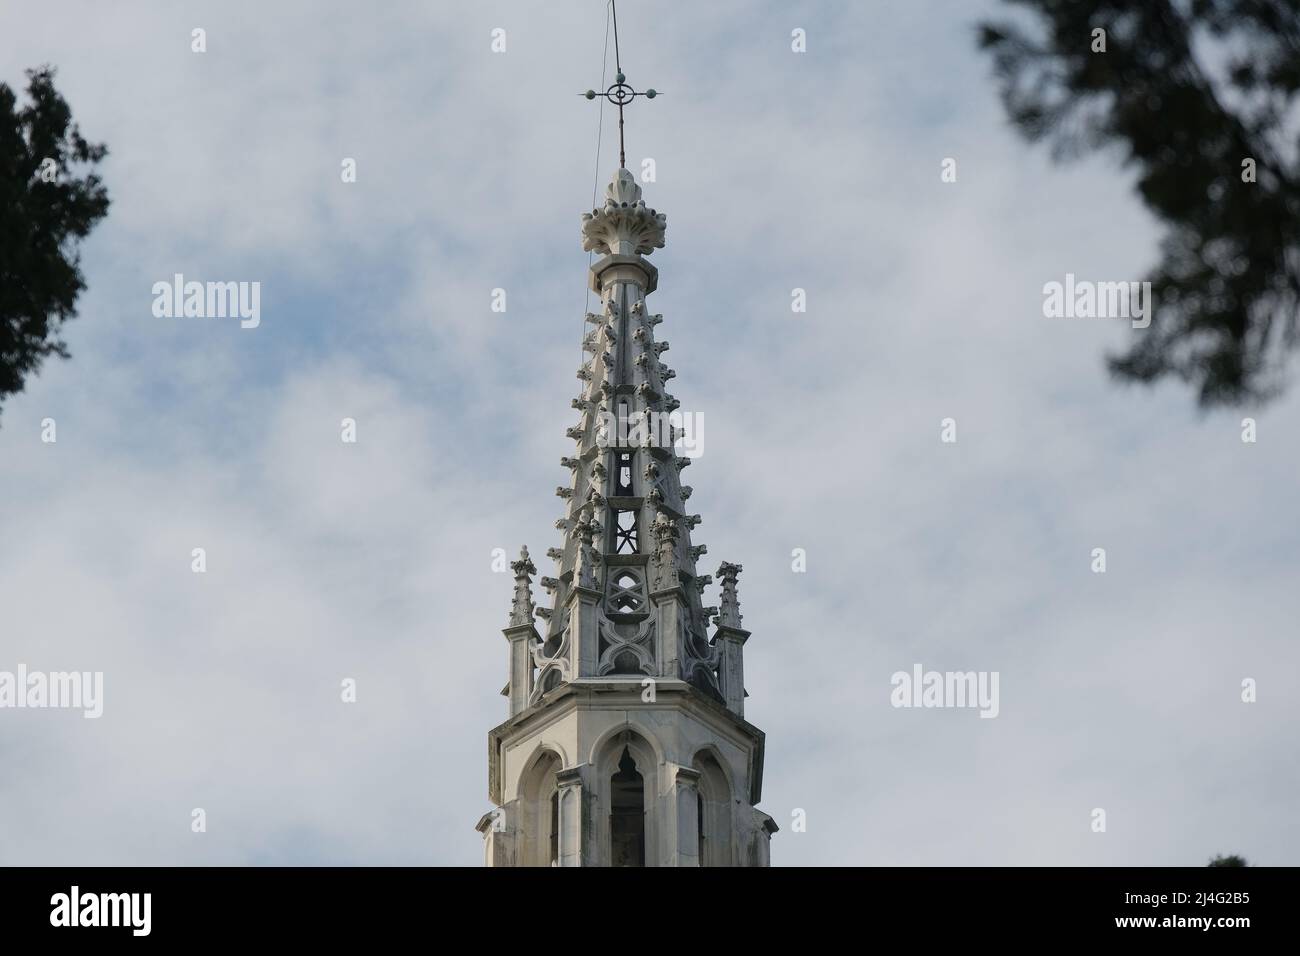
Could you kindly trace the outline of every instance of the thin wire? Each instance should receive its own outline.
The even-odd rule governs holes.
[[[614,41],[616,56],[616,70],[621,73],[621,62],[619,56],[618,36],[617,25],[617,16],[615,0],[610,0],[610,6],[613,12],[614,32]]]
[[[600,149],[603,132],[603,108],[605,104],[605,99],[602,95],[599,109],[598,130],[598,138],[594,168],[592,202],[594,209],[599,181],[599,171]],[[604,89],[607,74],[607,57],[609,45],[610,19],[610,13],[614,5],[614,0],[609,0],[607,7],[607,15],[606,30],[602,63],[602,78],[601,85]],[[615,31],[615,40],[617,44],[617,35]]]
[[[591,205],[595,208],[600,172],[599,173],[600,154],[603,132],[603,108],[606,101],[601,97],[598,124],[598,136],[594,163],[593,186]],[[606,30],[602,63],[602,73],[601,88],[605,88],[610,27],[610,15],[615,0],[609,0],[607,11]],[[585,350],[581,345],[581,341],[585,336],[586,315],[589,310],[591,289],[587,282],[582,319],[582,332],[580,336],[580,364],[585,364]],[[590,250],[588,264],[589,270],[594,258],[594,250]],[[617,46],[617,35],[615,30],[615,40]],[[618,54],[616,48],[616,64]]]

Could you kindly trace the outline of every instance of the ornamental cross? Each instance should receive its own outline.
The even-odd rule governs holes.
[[[629,104],[639,95],[651,100],[658,95],[656,90],[651,88],[639,93],[626,83],[626,78],[621,68],[619,50],[616,6],[612,0],[610,4],[613,14],[614,41],[616,56],[616,74],[615,83],[602,93],[589,89],[583,94],[589,101],[601,96],[618,107],[619,115],[620,159],[620,168],[626,168],[625,159],[624,128],[624,106]]]

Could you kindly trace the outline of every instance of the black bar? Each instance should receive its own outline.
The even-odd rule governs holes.
[[[757,941],[787,931],[821,934],[849,930],[858,941],[889,938],[979,941],[1130,937],[1140,944],[1203,938],[1230,944],[1260,930],[1270,937],[1294,928],[1291,888],[1296,882],[1295,868],[1195,868],[1107,869],[1047,868],[672,870],[575,870],[567,871],[416,868],[15,868],[1,870],[0,920],[6,943],[27,942],[97,944],[143,940],[214,943],[277,940],[323,944],[396,942],[435,930],[442,949],[464,932],[487,948],[561,940],[588,930],[597,939],[626,916],[647,948],[661,929],[673,937],[695,922],[733,939],[752,934]],[[78,920],[118,917],[119,926],[51,925],[70,921],[73,886],[79,899]],[[148,894],[148,935],[143,934],[144,897],[103,899],[100,894]]]

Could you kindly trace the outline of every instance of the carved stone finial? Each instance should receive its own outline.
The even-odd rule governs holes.
[[[737,578],[743,569],[741,565],[724,561],[716,572],[721,581],[721,598],[720,611],[714,622],[719,626],[740,629],[742,619],[740,614],[737,587]]]
[[[606,204],[620,207],[634,205],[641,202],[642,191],[631,172],[624,168],[620,168],[615,173],[605,190]]]
[[[598,523],[593,520],[590,507],[586,507],[582,518],[576,526],[579,542],[575,579],[575,585],[591,590],[597,590],[597,583],[595,573],[596,556],[593,541],[599,529]]]
[[[601,254],[644,255],[663,247],[667,216],[645,206],[641,198],[641,188],[627,169],[619,169],[607,187],[605,206],[582,216],[583,250]]]
[[[659,590],[676,586],[678,582],[677,551],[677,542],[679,534],[678,524],[661,511],[652,522],[652,529],[655,539],[655,551],[652,589]]]
[[[515,588],[510,618],[510,626],[530,624],[536,611],[531,592],[531,577],[537,570],[530,558],[526,545],[521,550],[520,558],[510,564],[515,576]]]

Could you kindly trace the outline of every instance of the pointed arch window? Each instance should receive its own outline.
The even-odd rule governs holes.
[[[735,843],[736,837],[732,816],[733,797],[729,780],[717,758],[711,753],[703,751],[695,755],[693,766],[700,774],[697,796],[699,865],[703,867],[722,867],[735,865]]]
[[[562,767],[561,759],[554,751],[542,750],[528,764],[520,776],[518,784],[519,796],[519,819],[518,832],[520,836],[519,859],[520,865],[542,867],[557,864],[558,833],[557,773]]]
[[[645,834],[644,781],[628,749],[625,746],[616,772],[611,776],[610,831],[611,861],[614,867],[645,867]]]

